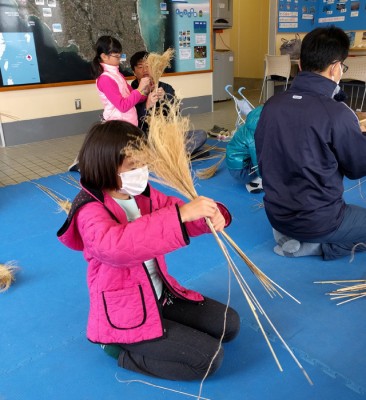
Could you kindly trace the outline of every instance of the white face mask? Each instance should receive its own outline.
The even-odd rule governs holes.
[[[144,167],[139,168],[129,171],[120,173],[119,175],[122,181],[122,186],[119,192],[125,194],[127,194],[131,196],[135,196],[142,193],[145,189],[147,185],[148,181],[149,174],[148,167],[144,165]]]
[[[340,70],[340,80],[343,74],[343,68],[341,63],[339,64]],[[339,80],[336,82],[338,86],[339,83],[341,81]],[[334,76],[332,76],[332,80],[335,81]]]

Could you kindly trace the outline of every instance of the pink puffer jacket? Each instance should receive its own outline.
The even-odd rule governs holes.
[[[90,308],[87,331],[87,338],[93,342],[104,343],[134,343],[158,338],[164,336],[164,329],[158,303],[149,274],[144,266],[143,261],[156,258],[159,272],[166,286],[178,297],[198,302],[204,299],[199,293],[182,287],[167,271],[164,254],[189,244],[189,236],[196,236],[209,231],[204,219],[182,224],[178,207],[185,202],[177,198],[167,196],[148,185],[144,193],[134,198],[141,211],[142,217],[128,224],[125,212],[109,195],[105,193],[82,190],[74,201],[68,219],[58,233],[59,240],[69,248],[83,252],[88,264],[87,280],[90,297]],[[228,223],[232,221],[225,207],[219,206]]]

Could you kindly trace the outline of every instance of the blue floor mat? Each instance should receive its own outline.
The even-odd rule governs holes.
[[[266,399],[325,399],[352,400],[366,397],[366,359],[363,355],[366,345],[365,300],[361,299],[338,307],[325,293],[334,287],[317,284],[313,281],[345,279],[361,279],[366,277],[366,253],[358,253],[351,264],[348,259],[326,262],[315,256],[295,259],[279,257],[273,253],[274,239],[263,208],[258,207],[262,200],[261,195],[250,194],[232,179],[223,165],[214,178],[206,181],[197,181],[197,190],[199,194],[211,197],[226,204],[233,214],[233,222],[227,231],[249,257],[271,278],[301,301],[300,305],[288,298],[270,298],[255,277],[241,261],[235,259],[245,278],[273,323],[297,357],[315,384],[310,386],[298,367],[267,323],[261,318],[266,331],[284,371],[279,371],[254,318],[235,279],[229,276],[226,263],[211,234],[192,239],[191,245],[166,256],[171,271],[183,284],[226,303],[230,279],[231,293],[230,303],[240,313],[242,325],[239,337],[226,345],[224,362],[220,370],[203,384],[202,397],[214,400],[229,399],[261,400]],[[86,264],[81,254],[67,249],[57,241],[55,233],[65,220],[65,212],[59,212],[56,204],[31,182],[0,188],[0,209],[2,225],[0,236],[0,263],[15,260],[20,269],[16,276],[16,281],[8,292],[0,294],[0,400],[78,399],[99,400],[129,399],[150,400],[190,398],[181,394],[136,382],[127,384],[123,380],[143,380],[149,383],[198,396],[200,382],[172,382],[143,376],[118,368],[115,360],[109,357],[96,345],[87,341],[85,331],[89,303],[86,282]],[[79,190],[61,179],[65,174],[40,179],[36,181],[72,199]],[[362,192],[355,188],[344,193],[347,201],[366,207]],[[207,162],[196,162],[195,169],[207,166]],[[358,182],[345,181],[347,190]]]

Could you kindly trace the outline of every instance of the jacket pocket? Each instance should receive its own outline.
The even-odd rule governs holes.
[[[126,288],[119,290],[102,292],[105,312],[108,321],[113,328],[118,329],[132,329],[143,325],[146,319],[146,310],[143,293],[140,285],[132,288]]]

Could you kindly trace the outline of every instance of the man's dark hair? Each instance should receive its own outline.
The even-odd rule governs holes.
[[[146,59],[149,53],[146,51],[139,51],[132,55],[130,59],[130,65],[133,72],[138,63]]]
[[[323,72],[328,66],[337,61],[343,62],[347,58],[350,44],[349,38],[343,30],[334,26],[317,28],[307,34],[304,38],[302,42],[300,58],[301,68],[303,71],[318,72]]]

